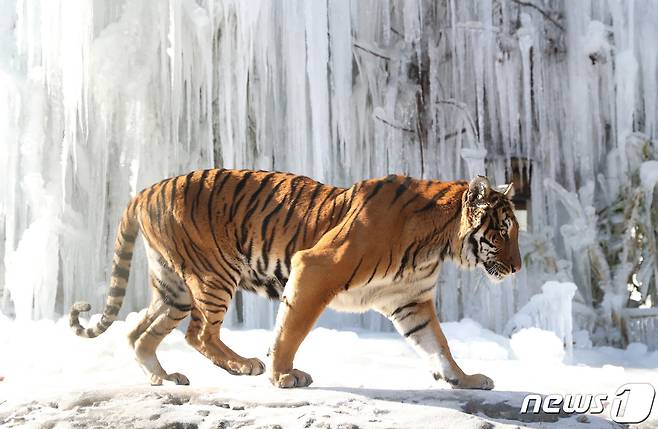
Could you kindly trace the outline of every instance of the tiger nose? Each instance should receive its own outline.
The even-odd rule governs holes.
[[[514,273],[519,272],[522,267],[522,263],[520,258],[513,260],[511,267],[511,272]]]

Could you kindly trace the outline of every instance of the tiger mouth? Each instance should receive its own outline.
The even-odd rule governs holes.
[[[488,277],[495,281],[501,281],[511,273],[511,270],[503,264],[494,260],[493,262],[485,262],[483,265]]]

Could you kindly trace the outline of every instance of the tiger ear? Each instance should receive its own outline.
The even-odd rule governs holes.
[[[486,199],[491,189],[488,179],[484,176],[476,176],[469,184],[467,198],[468,204],[475,206],[482,206],[486,204]]]
[[[501,185],[496,188],[497,191],[501,193],[509,199],[513,199],[515,192],[514,187],[512,182],[510,183],[505,185]]]

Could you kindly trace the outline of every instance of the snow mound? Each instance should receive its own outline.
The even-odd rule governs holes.
[[[507,360],[510,356],[510,352],[509,340],[486,329],[476,322],[466,318],[459,322],[448,322],[442,324],[442,328],[446,336],[452,339],[450,343],[451,351],[454,357],[465,359],[500,360]]]
[[[565,355],[562,340],[553,332],[544,330],[537,328],[525,328],[514,334],[509,342],[516,359],[539,362],[562,362]]]

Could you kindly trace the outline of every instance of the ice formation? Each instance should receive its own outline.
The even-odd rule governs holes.
[[[630,174],[642,163],[642,184],[655,184],[655,149],[633,153],[635,137],[650,146],[658,134],[658,9],[652,0],[581,2],[471,0],[438,2],[358,0],[292,1],[173,0],[158,2],[55,0],[44,2],[0,0],[0,7],[0,201],[0,292],[3,312],[23,319],[49,317],[65,313],[72,301],[85,298],[98,310],[103,302],[117,218],[132,193],[167,176],[212,166],[289,170],[339,185],[396,172],[427,178],[456,179],[484,172],[496,183],[505,183],[516,170],[529,184],[527,233],[522,236],[525,270],[501,284],[491,284],[478,272],[465,273],[448,264],[439,280],[438,305],[443,321],[469,317],[498,333],[548,279],[574,281],[586,307],[602,302],[602,290],[616,312],[627,303],[627,279],[639,258],[628,241],[612,250],[616,263],[604,270],[593,229],[602,219],[601,210],[627,194]],[[277,306],[247,295],[229,323],[243,319],[246,327],[271,327]],[[143,252],[136,253],[124,313],[144,306],[148,296]],[[376,315],[329,315],[321,320],[322,325],[390,330],[388,322]],[[643,254],[645,271],[637,292],[656,284],[651,262],[656,252]],[[646,223],[649,212],[639,207],[631,219]],[[562,203],[572,200],[580,207],[572,211]],[[583,227],[587,240],[578,242]]]
[[[514,338],[515,334],[525,329],[532,328],[552,332],[569,352],[573,346],[573,333],[572,316],[573,312],[572,301],[577,288],[575,284],[567,282],[563,283],[551,281],[546,283],[542,287],[542,293],[535,295],[510,319],[505,328],[504,333]]]

